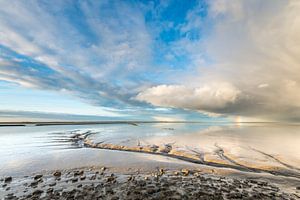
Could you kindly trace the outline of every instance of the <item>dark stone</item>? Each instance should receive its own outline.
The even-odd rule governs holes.
[[[44,192],[41,190],[36,190],[31,194],[38,196],[42,194]]]
[[[78,178],[73,178],[72,181],[74,183],[78,181]]]
[[[56,177],[60,177],[61,176],[61,172],[59,171],[57,171],[52,174]]]
[[[12,181],[12,177],[10,175],[9,177],[5,177],[4,180],[5,183],[10,183]]]
[[[35,180],[37,180],[43,177],[43,175],[39,174],[35,176],[34,179]]]

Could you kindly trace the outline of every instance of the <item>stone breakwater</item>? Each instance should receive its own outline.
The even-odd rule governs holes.
[[[0,197],[4,199],[81,199],[109,199],[113,200],[124,199],[198,199],[221,199],[265,199],[300,199],[299,194],[292,194],[281,191],[278,187],[265,181],[246,179],[230,178],[221,176],[205,174],[200,174],[202,172],[185,169],[174,171],[159,169],[155,172],[143,173],[134,172],[126,174],[122,173],[113,173],[104,167],[100,168],[91,168],[68,170],[49,172],[42,174],[37,174],[20,178],[12,177],[5,177],[1,179]]]

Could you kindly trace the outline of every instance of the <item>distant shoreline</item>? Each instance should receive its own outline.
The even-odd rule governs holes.
[[[167,123],[165,124],[171,123],[169,124],[176,123],[195,123],[204,124],[208,123],[225,124],[277,124],[296,125],[300,125],[300,124],[296,123],[278,122],[230,122],[218,121],[214,122],[200,121],[140,121],[136,120],[132,121],[121,120],[119,121],[40,121],[42,122],[37,121],[33,121],[15,122],[0,122],[0,127],[9,126],[43,126],[64,125],[87,125],[108,124],[127,124],[131,125],[138,126],[138,124],[157,123]]]

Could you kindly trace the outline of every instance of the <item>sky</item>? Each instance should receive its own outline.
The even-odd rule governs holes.
[[[300,121],[300,0],[275,0],[271,1],[257,0],[210,0],[186,1],[179,0],[149,1],[128,0],[120,1],[58,0],[48,1],[42,0],[14,1],[0,0],[0,121],[21,120],[165,120],[223,121],[240,120],[249,121]]]

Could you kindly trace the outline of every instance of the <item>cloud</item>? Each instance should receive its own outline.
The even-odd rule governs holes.
[[[243,0],[225,0],[190,2],[190,4],[174,2],[153,3],[108,1],[55,1],[29,1],[0,1],[0,79],[20,84],[21,86],[46,90],[52,90],[78,97],[82,100],[94,105],[103,105],[109,107],[150,108],[150,105],[192,110],[206,113],[244,116],[278,120],[300,120],[300,61],[299,57],[300,47],[300,2],[296,0],[275,0],[271,2],[258,0],[249,1]]]
[[[220,109],[224,108],[230,104],[234,104],[238,98],[240,91],[233,86],[227,83],[216,83],[204,85],[200,87],[194,88],[187,87],[182,85],[161,85],[154,87],[148,89],[142,92],[137,95],[137,99],[141,101],[145,101],[154,105],[159,106],[164,106],[178,108],[182,108],[194,110],[200,110],[213,112]]]
[[[203,28],[207,27],[206,35],[196,41],[192,41],[185,38],[177,41],[192,57],[197,58],[191,65],[196,66],[198,73],[193,72],[181,79],[176,75],[176,85],[159,85],[149,88],[137,95],[138,99],[157,105],[208,111],[224,114],[257,117],[276,120],[300,120],[300,110],[300,61],[299,57],[300,47],[300,2],[295,0],[284,1],[278,0],[272,2],[255,0],[251,1],[235,1],[219,0],[208,2],[207,18],[202,21]],[[214,87],[207,86],[207,92],[196,92],[201,91],[206,83],[225,83]],[[235,89],[224,90],[229,85]],[[215,95],[219,88],[221,97]],[[199,23],[195,23],[195,27],[199,27]],[[202,59],[207,62],[197,62]]]
[[[0,57],[6,61],[0,62],[0,79],[17,83],[25,87],[30,87],[48,90],[65,91],[95,105],[112,104],[140,104],[136,102],[132,102],[130,98],[140,84],[142,78],[132,81],[131,77],[138,76],[138,73],[147,69],[151,53],[151,37],[145,24],[143,14],[138,7],[124,3],[111,3],[103,1],[97,3],[93,1],[71,2],[54,1],[50,4],[42,1],[28,1],[24,2],[20,1],[12,2],[0,1]],[[22,62],[17,62],[16,58],[23,58]]]

